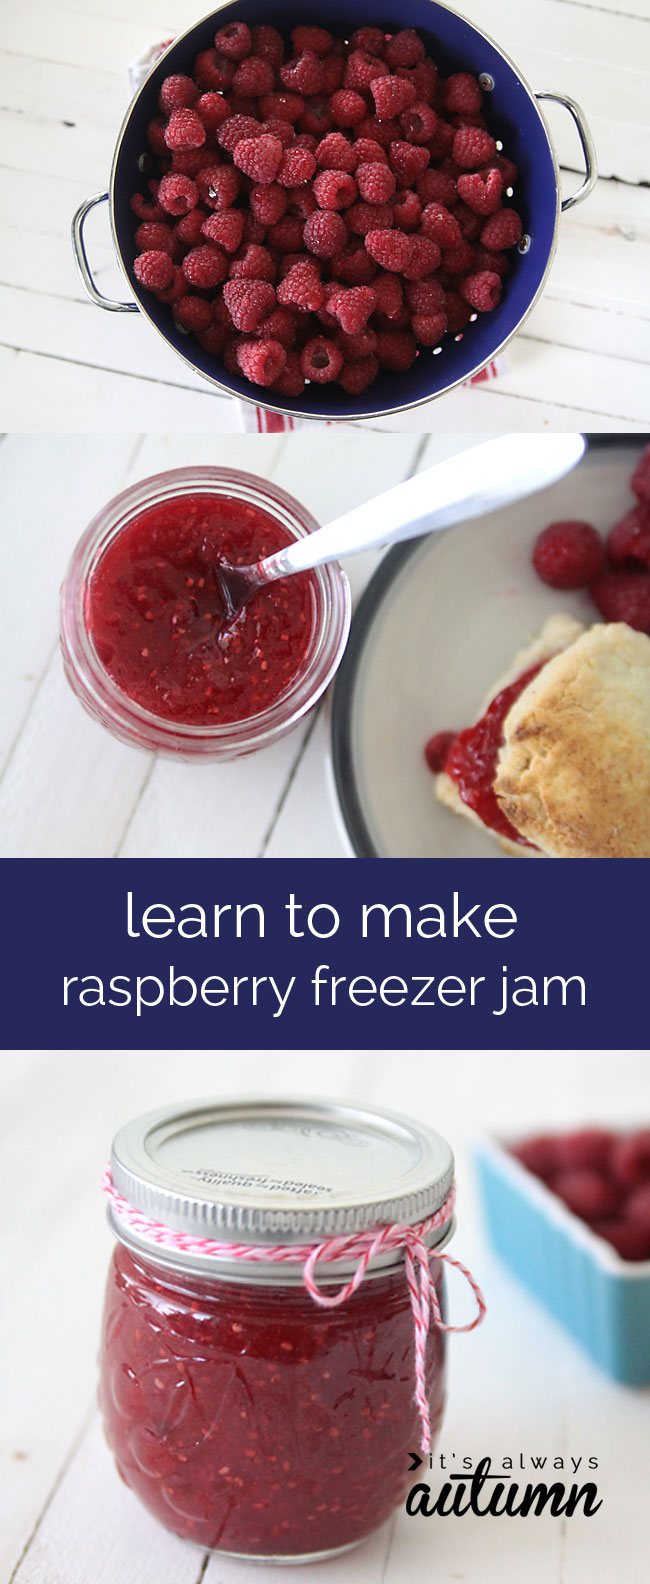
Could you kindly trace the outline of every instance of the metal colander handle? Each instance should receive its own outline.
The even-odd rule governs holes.
[[[593,189],[598,176],[597,159],[594,143],[582,109],[576,101],[565,95],[549,91],[536,94],[537,100],[548,100],[558,103],[568,110],[576,127],[585,159],[585,176],[582,183],[575,192],[562,199],[561,208],[563,213],[586,199]]]
[[[84,237],[84,225],[88,214],[96,205],[109,201],[109,192],[103,192],[83,202],[75,213],[72,224],[72,243],[75,260],[82,281],[88,295],[95,304],[110,312],[129,313],[139,312],[138,304],[134,302],[123,303],[105,297],[98,289],[93,279],[88,261]]]

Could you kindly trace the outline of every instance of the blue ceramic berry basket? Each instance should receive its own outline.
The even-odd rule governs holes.
[[[170,46],[133,100],[119,134],[112,164],[109,190],[84,202],[72,222],[75,256],[86,290],[95,304],[112,312],[142,312],[183,361],[218,389],[280,413],[324,420],[346,420],[394,414],[438,397],[476,374],[503,349],[527,317],[544,286],[554,255],[561,212],[587,197],[596,180],[595,152],[583,114],[574,101],[556,93],[533,93],[508,56],[485,34],[448,7],[429,0],[322,0],[315,11],[302,0],[280,0],[271,18],[266,0],[235,0],[212,11]],[[158,111],[158,95],[163,79],[172,73],[190,73],[197,52],[212,46],[216,28],[239,19],[251,25],[270,22],[286,35],[297,25],[319,24],[344,37],[363,25],[381,26],[388,33],[407,27],[417,30],[444,75],[464,69],[484,80],[490,129],[520,169],[514,199],[525,228],[500,304],[492,312],[478,316],[458,337],[446,336],[437,351],[421,348],[412,368],[403,374],[381,373],[369,391],[352,398],[336,383],[319,386],[309,383],[300,399],[273,399],[273,392],[257,389],[244,379],[227,373],[222,364],[176,325],[169,309],[140,287],[133,275],[135,225],[129,199],[137,189],[147,194],[146,127]],[[92,207],[108,201],[115,249],[135,301],[115,302],[102,295],[93,280],[84,242],[84,222]],[[557,158],[539,101],[551,99],[565,106],[575,121],[585,158],[585,177],[577,192],[562,200]]]
[[[474,1149],[488,1233],[494,1249],[522,1283],[564,1327],[606,1374],[627,1386],[650,1385],[650,1261],[635,1263],[625,1261],[571,1212],[497,1140],[484,1139]]]

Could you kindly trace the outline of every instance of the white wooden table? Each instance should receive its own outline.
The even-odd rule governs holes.
[[[0,444],[0,494],[5,502],[0,529],[0,586],[25,594],[8,602],[0,629],[0,856],[63,857],[216,857],[225,856],[324,857],[348,855],[329,784],[327,702],[316,708],[286,738],[267,750],[226,764],[176,764],[121,745],[85,713],[65,682],[57,643],[59,586],[72,548],[94,513],[127,484],[166,468],[201,462],[232,465],[267,476],[303,501],[321,523],[331,520],[356,501],[366,500],[418,469],[480,440],[482,436],[428,437],[313,427],[302,433],[282,436],[9,436]],[[357,595],[378,560],[378,551],[345,562]]]
[[[406,1064],[393,1053],[274,1053],[272,1071],[265,1053],[103,1052],[9,1053],[0,1068],[0,1192],[4,1209],[0,1239],[0,1399],[1,1403],[0,1578],[9,1584],[270,1584],[455,1584],[629,1584],[647,1578],[647,1492],[650,1475],[650,1392],[618,1387],[600,1374],[491,1256],[482,1229],[468,1147],[478,1132],[619,1121],[650,1116],[647,1055],[633,1052],[473,1053],[409,1053]],[[265,1569],[205,1556],[161,1529],[119,1481],[94,1411],[95,1361],[104,1276],[111,1246],[99,1185],[112,1134],[126,1119],[157,1106],[202,1095],[264,1092],[339,1096],[408,1111],[427,1119],[450,1139],[458,1159],[458,1228],[453,1250],[472,1267],[488,1298],[488,1320],[476,1333],[450,1338],[451,1391],[438,1451],[499,1460],[505,1456],[597,1456],[601,1511],[592,1519],[409,1520],[402,1513],[357,1552],[314,1569]],[[471,1312],[465,1292],[453,1286],[450,1299],[456,1320]],[[431,1477],[434,1491],[443,1483],[439,1470]]]
[[[241,426],[237,404],[206,389],[140,318],[104,313],[88,302],[75,272],[69,240],[70,217],[80,201],[106,188],[115,139],[129,98],[125,66],[151,44],[188,28],[202,12],[201,0],[105,0],[91,5],[85,0],[2,0],[2,99],[5,136],[1,170],[0,427],[42,431],[101,430],[126,432],[142,427],[192,433],[235,431]],[[400,418],[372,422],[372,427],[438,432],[551,428],[630,429],[647,427],[650,399],[647,367],[650,347],[650,197],[647,166],[650,90],[650,14],[645,0],[492,0],[467,0],[457,7],[503,45],[535,90],[561,91],[579,100],[592,127],[602,178],[588,202],[562,217],[558,251],[544,296],[506,353],[507,365],[497,381],[458,391]],[[104,211],[91,222],[89,238],[99,284],[110,295],[124,295],[124,281],[113,257]],[[582,165],[578,141],[566,111],[550,105],[548,113],[568,192],[576,187]]]

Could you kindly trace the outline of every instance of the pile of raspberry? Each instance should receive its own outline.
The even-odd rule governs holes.
[[[509,266],[507,254],[522,237],[522,220],[504,201],[518,177],[515,164],[501,154],[482,114],[483,93],[476,78],[462,71],[442,79],[419,36],[408,28],[389,36],[377,27],[361,27],[346,41],[317,26],[296,27],[288,44],[272,26],[232,22],[216,31],[214,46],[198,53],[191,75],[169,75],[160,88],[159,114],[147,127],[154,172],[147,197],[135,192],[130,205],[137,219],[135,273],[137,281],[169,307],[178,325],[233,372],[281,398],[298,398],[307,383],[337,382],[351,396],[370,388],[381,369],[401,373],[410,367],[422,348],[436,349],[446,332],[458,337],[471,319],[496,307]]]
[[[512,1152],[526,1168],[545,1183],[573,1212],[611,1245],[625,1261],[650,1260],[650,1128],[628,1133],[618,1133],[598,1128],[588,1128],[576,1132],[531,1137],[514,1147]]]
[[[584,521],[570,520],[553,522],[538,535],[533,554],[533,564],[540,578],[551,587],[564,590],[586,588],[603,618],[609,622],[625,622],[633,628],[650,635],[650,445],[645,451],[631,478],[631,490],[637,501],[612,528],[604,541],[595,527]]]

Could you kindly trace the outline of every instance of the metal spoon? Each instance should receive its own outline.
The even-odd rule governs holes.
[[[569,433],[553,435],[505,435],[488,441],[437,464],[350,511],[330,523],[250,566],[236,566],[221,560],[216,569],[226,610],[225,623],[229,622],[255,593],[268,583],[369,548],[421,536],[485,514],[550,485],[575,466],[586,450],[583,435]]]

